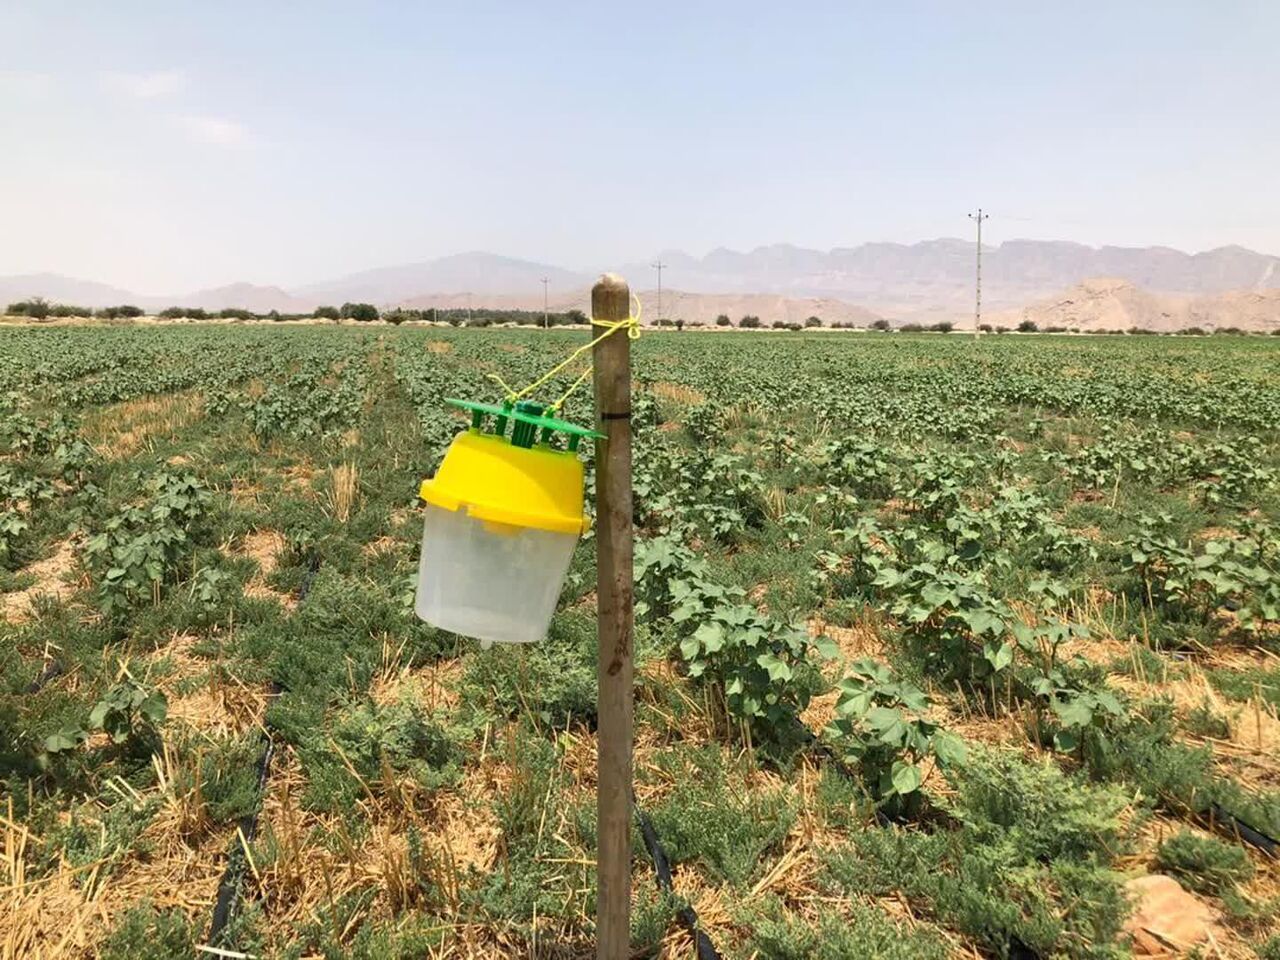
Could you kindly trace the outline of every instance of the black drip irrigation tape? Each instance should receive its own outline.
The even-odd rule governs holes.
[[[259,800],[256,810],[242,818],[238,827],[238,843],[229,858],[227,866],[220,881],[207,942],[215,945],[230,921],[239,900],[247,864],[246,847],[255,840],[261,809],[261,805],[275,752],[275,742],[265,725],[263,734],[265,745],[258,772],[257,785]],[[268,707],[281,691],[279,685],[273,683],[267,702]]]
[[[1208,809],[1208,817],[1210,824],[1257,848],[1272,859],[1280,858],[1280,842],[1252,826],[1214,803]]]
[[[26,692],[30,695],[38,693],[47,683],[61,675],[63,671],[61,664],[55,660],[50,660],[45,666],[42,671],[29,685]]]
[[[632,803],[640,828],[644,845],[654,864],[658,887],[664,893],[673,893],[673,886],[670,862],[651,820],[641,809],[633,796]],[[693,938],[697,960],[721,960],[721,957],[708,936],[699,926],[697,914],[692,905],[687,905],[680,909],[677,915]]]
[[[264,719],[263,730],[264,748],[258,771],[257,785],[258,803],[255,810],[241,819],[238,829],[237,844],[229,856],[227,865],[219,884],[209,931],[207,942],[216,946],[231,920],[240,901],[247,864],[246,848],[255,839],[272,763],[276,750],[276,744],[268,723]],[[321,563],[320,554],[311,554],[307,570],[296,594],[299,605],[305,601]],[[272,681],[266,704],[266,708],[284,691],[279,682]]]
[[[299,604],[305,601],[308,595],[321,564],[321,559],[319,553],[312,553],[309,559],[307,570],[299,587],[297,594],[297,600]]]

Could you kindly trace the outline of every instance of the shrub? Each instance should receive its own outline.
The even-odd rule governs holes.
[[[771,323],[772,329],[788,329],[788,324],[784,321],[780,320],[776,320]]]
[[[933,332],[948,333],[954,329],[954,324],[949,321],[941,321],[931,325],[928,329]]]
[[[1038,331],[1038,325],[1033,321],[1029,319],[1025,319],[1017,325],[1017,331],[1025,333]]]
[[[107,319],[129,319],[139,317],[144,315],[144,311],[139,307],[131,305],[122,305],[102,308],[95,311],[95,315]]]
[[[1252,876],[1253,867],[1246,852],[1238,845],[1229,844],[1213,837],[1195,834],[1188,830],[1183,830],[1160,844],[1156,854],[1156,866],[1163,872],[1175,876],[1191,889],[1204,894],[1217,895],[1233,889],[1236,884]]]
[[[186,308],[176,307],[168,307],[158,313],[158,317],[165,319],[179,319],[186,316]]]
[[[301,754],[308,773],[307,803],[314,808],[337,811],[348,808],[360,798],[365,784],[374,789],[397,789],[388,772],[405,775],[424,791],[455,783],[460,774],[463,754],[453,732],[442,726],[413,703],[404,700],[383,706],[367,701],[340,708],[330,728],[305,739]]]
[[[315,319],[326,319],[336,321],[341,318],[338,308],[331,306],[321,306],[316,308],[312,315]]]
[[[753,329],[760,328],[762,324],[760,318],[754,315],[744,315],[737,325],[741,328]]]
[[[993,325],[986,323],[982,323],[984,324],[980,324],[978,328],[980,332],[989,333],[994,331]]]
[[[232,319],[246,321],[256,319],[256,315],[247,310],[240,308],[224,308],[217,313],[220,319]]]
[[[9,304],[5,313],[12,316],[24,316],[34,319],[44,319],[49,316],[50,305],[44,298],[36,297],[26,301],[21,301]]]
[[[888,320],[883,318],[880,318],[873,322],[872,329],[880,331],[888,331],[890,328],[890,324]]]
[[[391,324],[397,326],[406,321],[417,321],[423,319],[422,311],[402,308],[395,308],[395,309],[387,311],[382,314],[382,319]]]
[[[816,328],[824,326],[822,320],[816,316],[809,316],[804,322],[804,327],[809,328]]]
[[[181,909],[158,910],[147,900],[126,912],[106,939],[100,955],[105,960],[178,960],[192,956],[203,932],[187,918]]]
[[[944,960],[951,955],[945,941],[936,933],[925,928],[899,926],[880,908],[855,902],[849,905],[848,915],[834,910],[821,909],[816,919],[791,915],[776,898],[765,898],[755,914],[740,919],[741,926],[750,931],[753,955],[778,960],[845,960],[852,957],[874,957],[880,960]]]
[[[1014,753],[977,750],[955,777],[957,790],[956,808],[973,840],[979,844],[1012,844],[1027,861],[1041,861],[1105,859],[1121,854],[1135,824],[1125,821],[1124,813],[1131,803],[1127,790],[1112,786],[1096,786],[1065,774],[1056,763],[1028,761]]]
[[[731,782],[725,760],[717,746],[706,746],[662,758],[674,779],[674,787],[651,812],[651,818],[673,864],[694,863],[713,879],[740,888],[761,872],[763,854],[780,847],[796,818],[786,789],[744,790],[741,783]]]
[[[50,316],[59,318],[74,317],[89,317],[93,314],[90,308],[73,305],[63,304],[55,304],[50,309]]]
[[[346,302],[340,309],[340,318],[349,319],[359,322],[371,322],[379,319],[379,310],[371,304]]]
[[[715,322],[716,326],[724,327],[731,326],[732,322],[727,314],[721,314],[716,317]]]
[[[923,332],[925,328],[922,324],[913,322],[904,324],[899,328],[899,332],[908,333],[916,333]]]

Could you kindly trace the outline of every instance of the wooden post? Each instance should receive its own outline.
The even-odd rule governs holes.
[[[621,330],[593,347],[593,379],[598,431],[606,435],[595,446],[597,551],[598,555],[598,733],[597,960],[624,960],[629,955],[630,843],[633,734],[633,564],[631,432],[630,339]],[[621,321],[630,316],[630,290],[625,280],[613,274],[604,274],[592,288],[592,318],[603,321]],[[593,327],[593,337],[602,331]]]

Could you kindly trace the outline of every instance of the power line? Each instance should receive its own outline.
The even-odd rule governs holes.
[[[657,270],[657,320],[662,320],[662,271],[667,265],[658,260],[650,265]]]
[[[974,331],[975,337],[979,336],[981,312],[981,285],[982,221],[990,217],[979,208],[976,214],[972,213],[968,214],[969,219],[975,220],[977,228],[976,253],[975,284],[975,312]]]

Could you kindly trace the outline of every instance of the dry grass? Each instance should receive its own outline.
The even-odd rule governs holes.
[[[27,864],[44,841],[14,819],[11,799],[7,816],[1,818],[3,849],[0,859],[0,960],[49,960],[98,956],[98,945],[120,916],[146,899],[162,909],[179,908],[192,917],[209,913],[222,871],[222,854],[231,836],[233,828],[210,829],[197,788],[185,791],[174,789],[179,776],[171,755],[166,749],[164,757],[155,758],[162,807],[140,836],[139,847],[148,850],[146,856],[131,856],[113,864],[107,857],[74,868],[62,858],[48,875],[28,877]],[[119,780],[109,784],[121,801],[141,805],[146,798]]]
[[[453,709],[459,704],[459,697],[456,686],[464,671],[463,660],[438,661],[420,668],[398,667],[384,655],[384,667],[370,684],[369,695],[375,704],[382,706],[408,699],[421,706],[430,713],[440,709]]]
[[[75,559],[80,545],[74,540],[66,540],[57,544],[52,555],[25,568],[20,572],[33,578],[35,582],[26,588],[0,595],[0,621],[16,624],[24,622],[31,616],[32,603],[37,597],[46,596],[56,600],[64,600],[83,585],[82,578],[71,576],[75,567]]]
[[[291,611],[296,607],[296,598],[291,595],[274,589],[267,585],[266,580],[278,567],[280,557],[288,544],[284,535],[274,530],[264,529],[254,531],[245,536],[237,554],[253,559],[258,564],[258,571],[243,587],[244,596],[256,599],[272,599]]]
[[[688,406],[696,406],[706,402],[706,394],[687,385],[668,381],[658,381],[652,384],[651,390],[655,397]]]
[[[359,477],[358,468],[352,463],[345,463],[329,469],[325,495],[325,510],[339,522],[347,522],[350,518],[358,499],[359,491]]]
[[[151,449],[153,441],[159,438],[176,439],[177,432],[205,415],[203,394],[198,391],[183,391],[174,393],[146,397],[108,405],[94,410],[84,420],[80,433],[105,459],[117,459],[131,455],[142,448]]]
[[[361,549],[361,554],[366,557],[375,557],[392,552],[399,548],[403,541],[394,537],[383,535],[365,544]]]
[[[260,844],[275,850],[276,856],[249,877],[267,916],[269,930],[286,931],[326,912],[336,900],[354,892],[372,893],[363,910],[349,919],[347,929],[333,931],[344,940],[357,925],[371,920],[388,922],[404,911],[429,908],[443,916],[443,922],[453,927],[453,939],[460,949],[442,956],[517,956],[522,954],[489,949],[468,954],[464,948],[490,942],[499,931],[464,921],[459,894],[470,871],[490,872],[499,859],[500,829],[491,812],[492,797],[500,782],[492,778],[493,760],[469,771],[458,788],[424,796],[411,779],[384,772],[378,784],[368,784],[357,814],[320,814],[304,810],[297,803],[306,782],[297,758],[286,751],[275,769],[263,808]],[[421,859],[412,858],[409,845],[410,827],[421,840]],[[368,832],[353,833],[351,823],[367,820]]]
[[[309,497],[314,497],[313,479],[317,472],[313,464],[308,460],[304,460],[281,469],[279,473],[285,490],[300,493]]]

